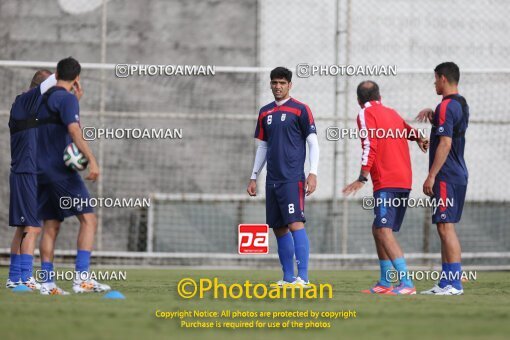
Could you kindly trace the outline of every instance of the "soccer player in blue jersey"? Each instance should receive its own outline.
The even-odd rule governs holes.
[[[257,178],[267,160],[266,195],[266,222],[272,228],[277,239],[279,257],[283,272],[283,279],[277,282],[279,286],[290,284],[306,288],[309,283],[308,272],[309,242],[305,228],[304,196],[312,194],[316,190],[319,155],[319,148],[314,119],[310,107],[290,97],[289,91],[292,87],[292,72],[284,67],[278,67],[270,72],[270,86],[275,100],[260,109],[254,137],[259,140],[254,163],[253,170],[247,190],[250,196],[256,196]],[[309,147],[310,172],[305,181],[304,165],[306,154],[306,143]],[[295,274],[294,257],[297,265],[297,275]]]
[[[106,291],[110,289],[109,285],[101,284],[86,275],[89,270],[91,253],[97,226],[97,220],[92,208],[86,204],[80,204],[76,206],[60,207],[62,197],[69,197],[72,201],[77,198],[86,202],[90,197],[89,193],[79,174],[75,171],[66,167],[63,161],[63,151],[72,141],[89,161],[89,173],[86,179],[95,181],[99,175],[99,168],[96,160],[86,141],[83,139],[79,116],[79,100],[84,93],[79,83],[81,67],[78,61],[70,57],[58,61],[56,74],[57,84],[44,95],[42,104],[38,113],[39,120],[38,137],[38,185],[39,217],[44,220],[43,231],[40,244],[41,260],[41,269],[49,273],[53,273],[53,262],[55,241],[62,221],[68,216],[76,216],[80,223],[77,245],[78,249],[75,266],[75,270],[78,274],[73,283],[73,291],[77,293]],[[55,284],[53,275],[48,274],[41,286],[41,295],[67,294]]]
[[[441,103],[437,105],[436,110],[428,109],[422,110],[419,115],[422,120],[429,118],[432,124],[430,143],[429,166],[429,174],[423,185],[423,192],[432,197],[440,203],[438,208],[433,211],[432,220],[436,225],[441,240],[442,272],[440,282],[429,290],[422,292],[422,294],[447,295],[460,295],[464,293],[461,281],[461,246],[455,230],[455,223],[460,222],[465,198],[468,180],[468,172],[464,158],[465,136],[469,119],[469,108],[465,98],[458,94],[458,84],[460,77],[459,67],[454,62],[445,62],[435,67],[435,85],[437,94],[443,96]]]
[[[11,108],[9,122],[11,145],[10,200],[9,209],[9,226],[17,227],[11,245],[11,259],[8,278],[6,284],[6,288],[14,288],[21,283],[33,290],[40,289],[40,285],[33,277],[33,255],[36,241],[40,231],[41,223],[37,216],[37,168],[36,164],[37,134],[37,110],[41,102],[43,94],[57,82],[49,70],[39,70],[34,75],[30,85],[30,90],[17,96]]]

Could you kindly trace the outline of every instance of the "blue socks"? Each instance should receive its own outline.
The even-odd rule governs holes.
[[[21,278],[22,282],[26,282],[29,278],[33,276],[33,256],[28,254],[22,254],[21,253],[20,258]]]
[[[294,262],[293,264],[294,256],[294,241],[292,236],[290,232],[289,232],[284,235],[280,237],[277,237],[278,253],[283,272],[284,273],[283,280],[289,282],[294,282]]]
[[[75,265],[75,271],[80,273],[83,272],[88,272],[89,270],[90,265],[91,251],[82,250],[78,250],[77,253]]]
[[[383,286],[388,287],[392,286],[392,282],[388,282],[388,273],[393,267],[391,260],[379,260],[380,268],[380,275],[379,284]]]
[[[444,288],[445,286],[450,285],[459,290],[463,290],[461,280],[462,276],[461,263],[442,263],[442,269],[441,278],[438,284],[439,288]]]
[[[450,272],[449,263],[442,263],[442,269],[440,281],[439,280],[438,286],[441,288],[443,288],[450,284],[449,277],[450,274],[448,273]]]
[[[46,283],[53,282],[54,273],[53,275],[54,270],[53,263],[51,262],[41,262],[41,270],[44,274],[45,271],[45,274],[38,278],[42,283]]]
[[[404,286],[409,287],[414,287],[413,283],[412,282],[408,276],[408,272],[406,262],[405,260],[402,256],[401,258],[397,258],[392,261],[393,265],[398,273],[398,277],[400,280],[401,284],[404,284]]]
[[[449,272],[450,278],[454,279],[450,281],[450,284],[455,288],[459,290],[462,290],[461,275],[462,275],[461,268],[461,263],[449,263]]]
[[[16,282],[20,281],[21,277],[21,276],[20,255],[16,254],[11,254],[10,257],[9,278],[12,282]]]
[[[298,271],[297,277],[298,276],[305,281],[308,281],[308,270],[309,248],[309,242],[305,228],[293,232],[289,232],[282,236],[277,238],[278,250],[278,254],[284,275],[283,280],[289,282],[294,282],[294,255],[295,255]]]
[[[308,271],[309,249],[309,240],[307,236],[306,230],[304,228],[299,230],[292,232],[292,234],[294,241],[294,248],[297,265],[298,271],[298,276],[305,281],[308,281]]]

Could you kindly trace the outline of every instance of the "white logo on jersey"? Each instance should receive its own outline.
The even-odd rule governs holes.
[[[286,117],[286,115],[284,112],[281,116],[281,121],[285,121]]]
[[[271,125],[272,121],[272,115],[268,115],[267,120],[267,124],[270,125]]]
[[[446,214],[442,213],[444,214],[441,214],[440,218],[441,216],[441,219],[446,219]]]
[[[381,221],[381,223],[386,224],[387,223],[387,219],[386,218],[382,218]]]
[[[438,130],[441,134],[444,130],[444,129],[441,125],[441,128],[440,126]]]

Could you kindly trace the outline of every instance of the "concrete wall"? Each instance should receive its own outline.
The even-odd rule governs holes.
[[[233,192],[245,185],[245,176],[228,175],[230,171],[240,174],[248,170],[251,159],[251,138],[244,139],[244,132],[252,133],[253,122],[235,122],[226,124],[217,120],[161,119],[148,118],[105,118],[104,127],[182,128],[184,133],[183,141],[155,142],[125,140],[105,142],[105,155],[103,164],[104,197],[127,197],[147,195],[151,192]],[[256,25],[257,9],[255,0],[239,1],[230,0],[212,1],[108,1],[106,63],[187,64],[242,66],[256,66]],[[101,6],[93,8],[97,1],[85,2],[79,0],[67,1],[63,7],[59,1],[5,1],[0,1],[0,59],[54,61],[70,55],[82,62],[100,62],[101,40]],[[115,79],[113,72],[106,74],[106,111],[146,112],[212,113],[253,114],[256,110],[256,88],[254,75],[231,75],[219,74],[214,77],[142,77],[130,79]],[[127,248],[127,232],[132,216],[138,212],[132,209],[104,209],[104,248],[123,250]],[[0,68],[0,111],[8,111],[15,96],[27,87],[35,69]],[[8,199],[9,144],[7,116],[3,113],[0,131],[0,178],[4,184],[0,188],[0,225],[7,225]],[[80,103],[82,111],[94,111],[99,109],[101,72],[84,70],[82,74],[85,95]],[[75,245],[76,223],[67,221],[58,247],[73,249]],[[101,126],[96,114],[84,113],[82,119],[83,126]],[[8,245],[11,231],[4,227],[0,229],[0,248]],[[92,195],[97,194],[97,185],[89,184]],[[244,101],[239,105],[231,105],[234,98]],[[91,142],[93,150],[98,153],[98,142]],[[224,159],[218,159],[221,154],[229,155]]]
[[[440,99],[434,94],[432,70],[437,63],[447,60],[456,61],[462,69],[510,68],[510,40],[506,37],[510,28],[506,16],[510,8],[510,2],[481,0],[467,2],[431,0],[352,1],[348,15],[348,0],[339,0],[339,48],[335,51],[335,0],[245,0],[163,1],[108,0],[106,59],[107,63],[206,64],[233,66],[294,66],[299,63],[333,64],[337,55],[339,64],[396,64],[399,70],[406,68],[423,68],[431,71],[423,74],[399,73],[397,77],[376,77],[381,87],[384,103],[395,108],[407,119],[412,119],[421,108],[436,105]],[[151,192],[243,193],[251,169],[254,147],[252,137],[258,107],[272,100],[268,74],[218,74],[213,77],[143,77],[120,79],[108,72],[106,76],[106,111],[184,113],[183,118],[148,118],[142,114],[136,118],[105,117],[104,127],[156,127],[183,128],[184,140],[151,142],[125,140],[104,142],[105,157],[103,163],[104,196],[115,197],[146,195]],[[101,1],[72,0],[24,1],[0,0],[0,59],[56,61],[71,54],[83,62],[100,62],[101,40]],[[510,178],[498,175],[510,172],[509,149],[503,141],[510,116],[506,108],[505,89],[510,81],[508,73],[462,73],[461,90],[471,105],[473,121],[468,132],[467,160],[470,172],[469,199],[507,201],[503,188],[510,186]],[[326,140],[324,130],[334,122],[323,118],[346,113],[351,119],[347,126],[352,127],[358,110],[355,98],[355,87],[364,77],[341,78],[337,90],[332,77],[295,78],[293,96],[309,104],[317,120],[321,149],[321,158],[318,197],[331,197],[342,185],[333,183],[333,143]],[[126,250],[127,230],[135,210],[104,210],[104,243],[106,249]],[[33,69],[0,67],[0,112],[8,111],[14,97],[28,86]],[[84,70],[83,81],[86,93],[81,103],[83,118],[84,126],[98,126],[100,122],[94,112],[99,109],[101,72]],[[0,186],[0,225],[7,225],[9,149],[7,116],[3,113],[0,128],[0,180],[6,185]],[[347,153],[348,166],[343,168],[342,157],[338,158],[338,176],[355,179],[359,167],[360,147],[358,139],[340,144],[339,150]],[[413,144],[414,195],[420,195],[428,161]],[[75,222],[66,222],[59,248],[74,248]],[[242,114],[249,120],[207,119],[189,119],[185,115],[197,113],[205,117],[212,114]],[[0,247],[6,247],[11,233],[7,228],[0,228]],[[335,90],[339,92],[338,111],[334,112]],[[173,226],[171,218],[160,223],[169,229]],[[359,197],[370,194],[371,186],[367,185]],[[352,228],[358,227],[360,219],[353,217]],[[350,35],[347,43],[348,16],[350,16]],[[98,151],[98,142],[92,142],[92,150]],[[96,185],[89,185],[93,195],[97,190]],[[492,122],[480,125],[481,120]]]

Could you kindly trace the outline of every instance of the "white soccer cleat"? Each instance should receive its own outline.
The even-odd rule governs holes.
[[[36,290],[40,290],[41,288],[41,284],[36,281],[34,277],[31,277],[26,281],[22,283],[33,291]]]
[[[443,288],[441,292],[440,292],[435,295],[461,295],[464,293],[463,289],[459,290],[454,287],[451,285],[447,285],[447,286]]]
[[[88,279],[90,280],[75,280],[73,283],[73,291],[76,293],[101,292],[105,292],[111,290],[111,287],[108,285],[100,283],[92,279]]]
[[[435,285],[431,289],[424,291],[420,292],[420,294],[429,295],[437,295],[442,292],[444,288],[439,287],[437,284]]]
[[[17,282],[14,282],[9,279],[7,279],[5,287],[9,289],[12,289],[16,287],[22,283],[21,280]]]
[[[284,280],[280,280],[276,282],[276,285],[279,285],[277,286],[281,288],[285,287],[289,287],[292,286],[292,283]]]
[[[70,293],[65,291],[57,286],[54,282],[47,282],[49,283],[45,283],[41,284],[40,290],[40,294],[43,295],[70,295]]]
[[[309,284],[310,284],[310,281],[305,281],[299,277],[296,277],[294,281],[291,283],[296,287],[303,288],[308,289],[306,288],[311,288]]]

